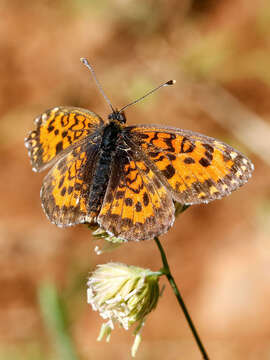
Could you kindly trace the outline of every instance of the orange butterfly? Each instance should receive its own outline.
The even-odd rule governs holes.
[[[96,223],[111,235],[126,240],[141,240],[150,239],[166,232],[173,225],[175,208],[173,201],[191,205],[208,202],[228,195],[246,182],[250,177],[254,167],[250,160],[242,154],[223,142],[191,131],[156,125],[145,125],[127,126],[124,110],[129,104],[119,111],[114,109],[104,94],[113,111],[108,117],[108,121],[104,122],[98,115],[88,110],[72,107],[56,107],[45,112],[35,120],[36,128],[25,140],[34,171],[40,171],[52,167],[44,179],[41,191],[41,197],[43,208],[50,221],[59,226],[69,226],[81,223]],[[86,59],[82,59],[83,63],[93,71]],[[173,80],[159,86],[172,85]]]

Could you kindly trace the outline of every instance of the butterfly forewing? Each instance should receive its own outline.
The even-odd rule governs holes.
[[[25,140],[25,144],[28,150],[32,165],[34,171],[41,171],[48,167],[59,157],[66,152],[78,142],[97,131],[104,123],[100,117],[91,111],[73,107],[58,107],[48,110],[35,119],[36,130],[31,132]]]
[[[130,146],[136,147],[143,155],[146,161],[162,182],[173,195],[174,199],[184,204],[196,204],[210,201],[224,197],[245,183],[251,175],[253,168],[252,163],[245,156],[228,145],[217,140],[194,132],[173,128],[162,128],[155,126],[140,125],[125,128],[125,139]]]

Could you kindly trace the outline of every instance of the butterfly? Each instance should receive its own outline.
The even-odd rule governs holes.
[[[127,126],[124,110],[129,104],[118,111],[109,104],[112,110],[106,121],[92,111],[74,107],[57,107],[47,110],[35,119],[35,128],[27,137],[25,141],[34,171],[41,171],[51,168],[44,179],[41,191],[42,206],[50,221],[59,226],[69,226],[81,223],[97,224],[109,234],[127,241],[137,241],[151,239],[168,231],[175,221],[175,202],[188,205],[207,203],[228,195],[248,181],[254,168],[250,160],[232,147],[214,138],[186,130],[158,125],[141,125]],[[159,86],[172,85],[173,80]],[[90,67],[89,63],[83,58],[84,65]],[[154,89],[141,98],[156,90]]]

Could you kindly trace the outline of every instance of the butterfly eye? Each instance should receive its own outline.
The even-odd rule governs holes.
[[[120,112],[122,113],[119,113],[119,121],[122,123],[126,123],[126,117],[124,112]]]

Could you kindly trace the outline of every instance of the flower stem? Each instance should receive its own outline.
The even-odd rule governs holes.
[[[189,326],[195,339],[204,360],[209,360],[209,358],[205,349],[196,330],[185,304],[179,290],[171,273],[167,259],[163,248],[157,236],[154,239],[158,247],[161,254],[163,265],[162,273],[163,272],[166,276],[174,292],[179,304],[181,307]]]

